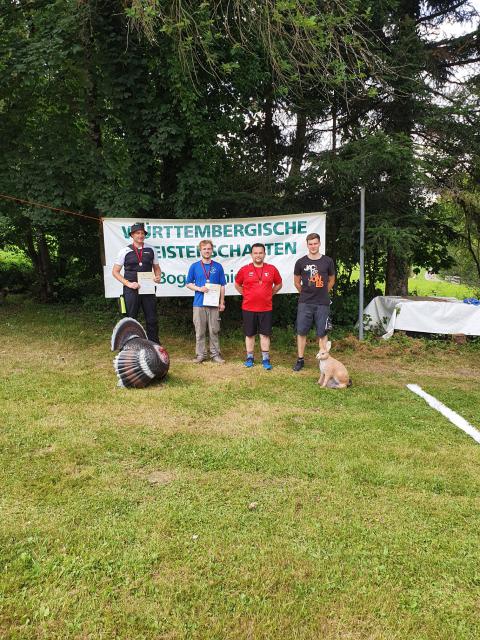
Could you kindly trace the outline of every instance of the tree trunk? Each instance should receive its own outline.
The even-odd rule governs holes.
[[[269,193],[273,193],[273,170],[274,160],[275,138],[273,123],[274,104],[273,99],[272,90],[270,89],[267,95],[264,108],[265,112],[264,129],[263,133],[264,145],[265,171],[265,178],[266,188]]]
[[[43,231],[37,230],[34,235],[32,228],[29,224],[25,229],[25,240],[27,253],[32,261],[39,279],[39,293],[40,301],[45,303],[53,301],[53,288],[51,264],[48,246]]]
[[[42,302],[49,302],[53,300],[53,293],[54,287],[53,287],[51,263],[49,251],[44,232],[39,230],[37,233],[37,238],[40,272],[41,286],[41,298]]]
[[[306,147],[306,139],[307,119],[306,114],[302,111],[297,112],[297,118],[295,134],[295,138],[292,145],[292,160],[289,175],[290,179],[296,179],[300,177],[301,169]]]
[[[415,117],[417,84],[415,80],[421,72],[423,63],[414,45],[419,41],[415,22],[419,14],[420,6],[419,0],[401,0],[398,9],[398,33],[395,45],[398,57],[397,63],[402,72],[393,80],[394,100],[387,108],[388,118],[387,131],[398,140],[405,140],[402,144],[406,152],[405,157],[407,158],[392,176],[392,184],[395,190],[395,226],[402,228],[412,227],[412,206],[414,153],[412,139]],[[386,282],[386,295],[408,295],[409,259],[409,248],[406,243],[404,248],[396,249],[387,245]]]
[[[329,242],[328,253],[336,265],[339,243],[340,242],[339,237],[341,226],[341,219],[337,212],[327,214],[327,238],[332,238],[333,242]],[[334,99],[331,112],[332,118],[331,171],[332,184],[336,182],[337,140],[337,112],[336,103]],[[327,251],[326,246],[323,251]]]
[[[337,152],[337,109],[335,101],[332,107],[332,155],[335,159]]]
[[[386,281],[385,295],[391,295],[408,296],[408,278],[410,269],[408,262],[404,257],[400,257],[390,246],[387,251],[387,258]]]
[[[376,283],[380,278],[378,273],[379,265],[379,259],[378,250],[374,247],[373,253],[366,258],[367,283],[366,284],[366,294],[368,299],[372,299],[375,295],[376,289]]]

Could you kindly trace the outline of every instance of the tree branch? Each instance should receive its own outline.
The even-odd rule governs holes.
[[[480,57],[475,57],[477,58],[472,58],[461,61],[447,62],[443,62],[439,63],[440,65],[441,66],[446,67],[450,67],[466,65],[475,63],[480,62]]]
[[[432,20],[438,17],[441,17],[456,10],[458,8],[467,3],[470,0],[461,0],[454,5],[443,10],[438,11],[432,14],[418,18],[415,22],[416,25],[421,24],[430,20]]]
[[[442,40],[437,41],[433,41],[426,44],[427,48],[431,49],[435,49],[440,48],[446,46],[469,44],[469,40],[475,40],[478,36],[478,30],[476,29],[466,34],[451,38],[446,38]]]

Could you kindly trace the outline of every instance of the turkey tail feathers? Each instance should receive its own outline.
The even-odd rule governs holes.
[[[113,329],[111,340],[111,351],[120,351],[131,338],[139,338],[146,339],[147,337],[145,330],[139,322],[134,319],[129,317],[125,317],[120,320]]]
[[[117,323],[112,333],[111,346],[113,351],[119,351],[113,361],[114,369],[118,379],[118,386],[125,387],[143,388],[155,379],[160,380],[164,379],[168,372],[170,361],[168,353],[163,347],[147,339],[145,332],[141,324],[132,318],[126,317]]]
[[[134,351],[130,350],[122,351],[114,358],[114,368],[118,378],[120,386],[141,388],[147,386],[156,375],[151,370],[146,360],[146,354],[145,349],[138,351]]]

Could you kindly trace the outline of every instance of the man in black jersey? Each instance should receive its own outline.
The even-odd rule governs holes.
[[[296,324],[298,357],[292,370],[299,371],[304,367],[304,354],[308,332],[314,323],[319,344],[319,348],[325,348],[328,339],[326,326],[328,321],[330,302],[329,293],[335,282],[335,267],[332,259],[320,253],[320,235],[311,232],[306,238],[308,250],[308,254],[297,261],[294,268],[294,286],[300,294],[298,303],[297,318]]]
[[[133,242],[120,251],[118,255],[112,270],[113,277],[123,284],[123,293],[125,301],[127,317],[137,318],[140,307],[142,307],[145,318],[147,336],[149,340],[159,344],[158,325],[155,294],[139,294],[138,272],[154,272],[154,283],[160,283],[161,272],[157,256],[153,247],[145,243],[145,228],[143,223],[136,223],[131,226],[130,235]],[[120,273],[123,266],[124,276]]]

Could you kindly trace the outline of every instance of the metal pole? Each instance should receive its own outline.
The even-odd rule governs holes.
[[[365,187],[361,187],[360,192],[360,264],[359,287],[359,309],[358,314],[359,336],[359,340],[363,340],[364,336],[363,320],[364,298],[364,252],[365,218]]]

